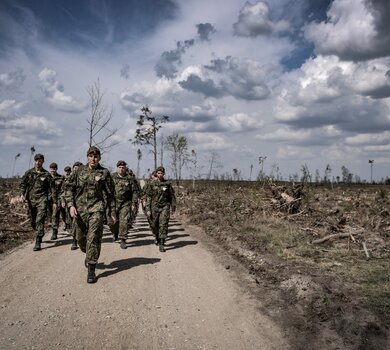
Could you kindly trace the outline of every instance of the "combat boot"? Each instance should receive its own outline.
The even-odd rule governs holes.
[[[41,250],[41,246],[42,238],[39,236],[37,236],[36,239],[35,244],[33,248],[33,251],[37,251]]]
[[[157,247],[160,243],[160,239],[157,237],[156,236],[154,241],[155,245],[157,245]]]
[[[58,229],[57,228],[53,228],[52,233],[51,240],[57,240]]]
[[[165,252],[166,250],[164,244],[165,246],[165,239],[160,239],[159,250],[161,252]]]
[[[87,283],[95,283],[97,282],[97,278],[95,272],[96,264],[88,264],[88,268]]]
[[[75,238],[73,238],[71,248],[71,250],[75,250],[78,249],[77,243],[77,239]]]
[[[121,239],[120,248],[122,249],[126,249],[127,248],[126,244],[126,240],[125,239]]]
[[[117,241],[118,240],[118,236],[119,234],[118,233],[114,233],[113,236],[113,242]]]

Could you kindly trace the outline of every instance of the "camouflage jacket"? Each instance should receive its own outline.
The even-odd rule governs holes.
[[[59,174],[54,175],[56,176],[52,176],[52,181],[54,182],[54,186],[56,194],[56,197],[59,202],[61,198],[62,189],[65,177]]]
[[[56,202],[58,198],[56,193],[55,188],[54,182],[51,175],[47,170],[43,169],[39,172],[32,168],[25,173],[21,180],[20,187],[21,194],[29,201],[37,202],[43,199],[50,201]]]
[[[160,211],[165,208],[170,207],[174,210],[176,209],[176,199],[173,187],[172,187],[171,183],[165,180],[161,181],[155,180],[151,180],[145,185],[144,190],[144,194],[146,198],[146,208],[150,208],[153,211]]]
[[[65,182],[64,187],[64,198],[69,209],[72,206],[76,207],[79,212],[86,212],[90,213],[107,211],[108,215],[115,212],[116,208],[115,193],[114,183],[108,170],[100,165],[95,169],[91,169],[86,165],[81,167],[70,175]]]
[[[117,206],[122,205],[128,202],[132,203],[136,203],[138,200],[139,193],[137,184],[134,180],[134,178],[127,174],[123,176],[121,176],[116,172],[112,174],[112,178],[115,186],[115,194]]]

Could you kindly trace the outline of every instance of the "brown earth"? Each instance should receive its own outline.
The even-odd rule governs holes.
[[[9,203],[17,194],[17,181],[2,179],[0,183],[0,214],[1,287],[0,316],[3,326],[0,332],[0,348],[32,348],[193,349],[390,349],[390,224],[388,188],[383,186],[305,186],[293,210],[278,198],[272,188],[260,183],[216,182],[199,182],[193,190],[190,183],[178,190],[178,211],[170,226],[170,247],[166,253],[159,253],[154,245],[144,217],[140,216],[130,237],[128,250],[121,250],[111,239],[107,231],[98,268],[99,281],[96,285],[85,284],[86,273],[82,266],[83,256],[79,250],[70,252],[70,238],[63,232],[58,241],[45,241],[41,252],[32,252],[33,233],[30,229],[23,205]],[[293,196],[291,186],[287,183],[280,191]],[[325,237],[325,241],[316,245],[312,242]],[[367,247],[368,259],[362,244]]]

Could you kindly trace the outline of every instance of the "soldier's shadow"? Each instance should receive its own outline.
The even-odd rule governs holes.
[[[154,264],[160,262],[161,259],[157,258],[132,257],[132,258],[125,259],[114,261],[109,264],[99,263],[97,265],[97,269],[102,270],[106,270],[98,275],[98,278],[103,278],[138,266],[143,265]]]
[[[199,244],[198,243],[198,241],[194,240],[190,241],[181,241],[169,242],[169,244],[166,244],[165,247],[166,250],[170,250],[182,248],[186,246],[193,245]]]

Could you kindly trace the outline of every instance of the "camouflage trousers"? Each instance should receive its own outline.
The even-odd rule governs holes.
[[[165,239],[168,235],[168,226],[170,215],[170,207],[168,206],[157,210],[152,208],[151,217],[150,219],[151,223],[150,225],[153,233],[156,237],[156,238]]]
[[[71,229],[75,231],[76,238],[78,242],[81,251],[86,254],[85,262],[91,264],[97,264],[100,255],[101,249],[101,245],[103,233],[103,228],[104,212],[84,213],[79,212],[77,218],[74,222],[74,227]]]
[[[111,231],[114,235],[118,234],[118,238],[121,239],[127,239],[128,230],[128,226],[129,220],[131,220],[132,209],[131,208],[131,203],[127,203],[116,210],[116,212],[117,221],[114,225],[110,224],[109,226]]]
[[[47,215],[47,203],[46,199],[38,202],[29,202],[28,205],[28,212],[32,228],[36,231],[36,235],[40,237],[44,237],[44,227],[45,219]]]
[[[52,210],[51,217],[52,228],[54,229],[58,229],[59,226],[60,216],[65,223],[66,221],[66,213],[67,209],[63,208],[60,203],[57,204],[57,208],[54,212],[54,210]]]

